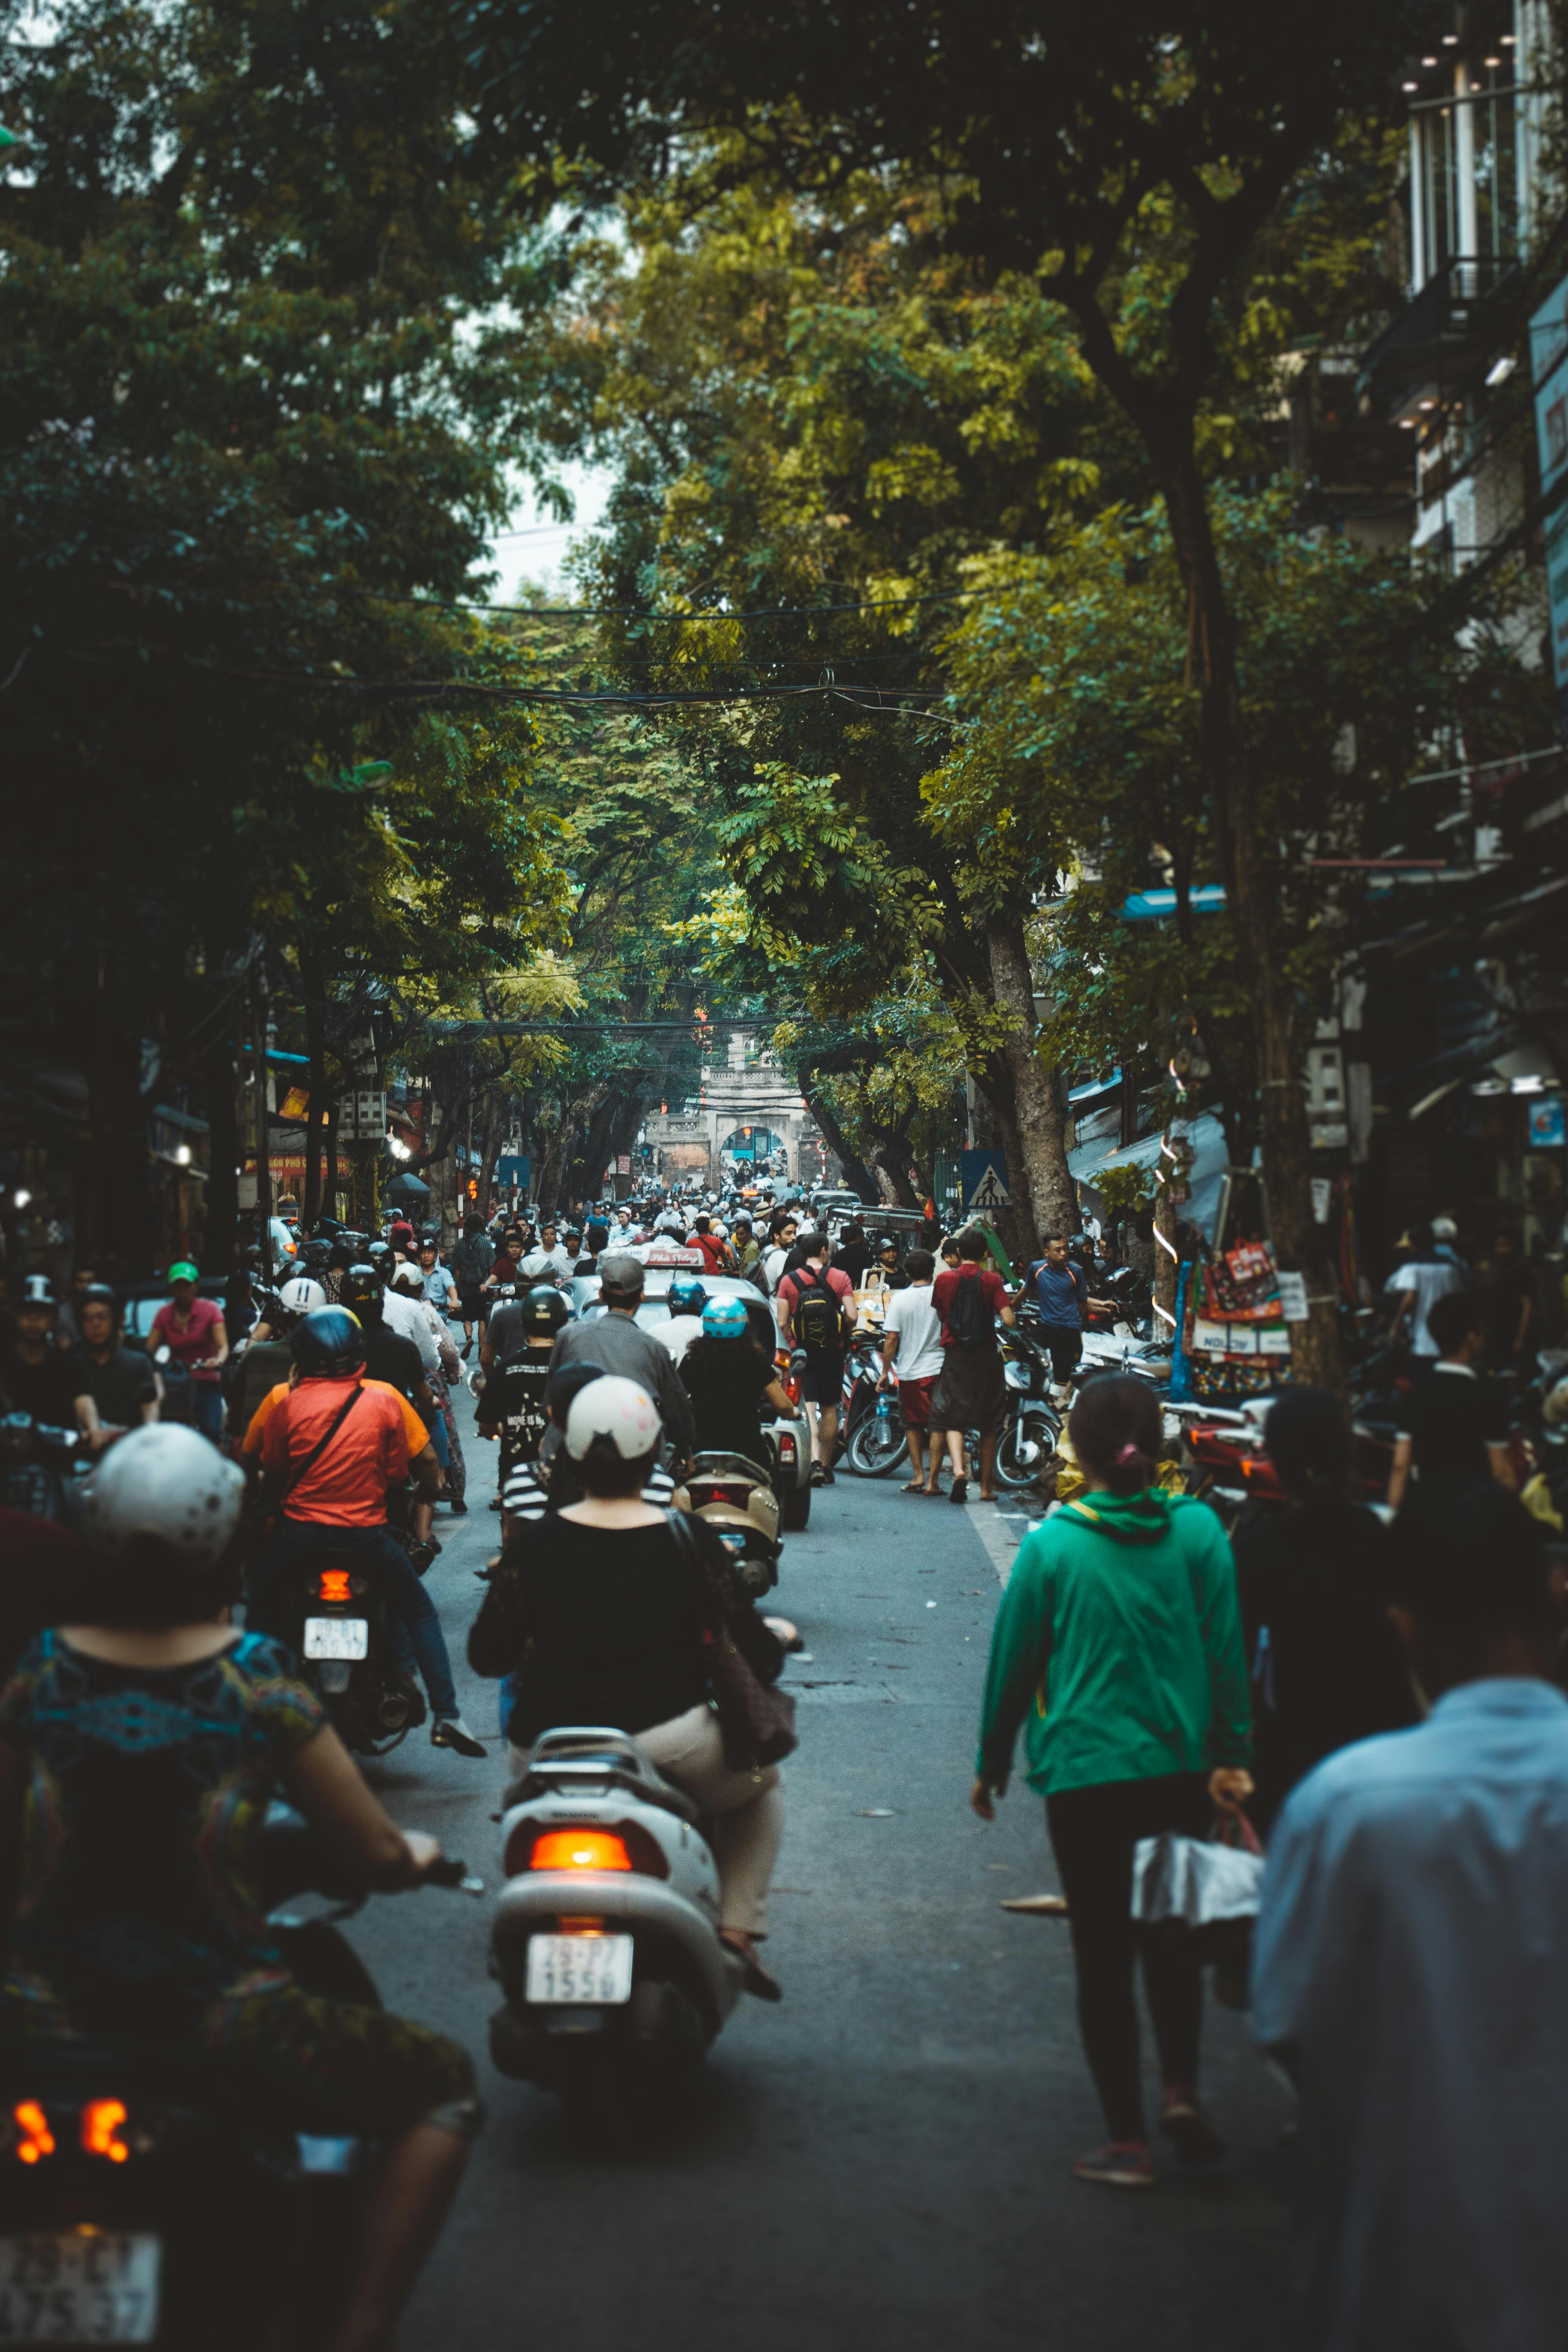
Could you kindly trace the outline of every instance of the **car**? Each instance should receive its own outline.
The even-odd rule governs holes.
[[[763,1426],[773,1437],[779,1465],[782,1521],[785,1528],[795,1532],[807,1526],[810,1512],[812,1454],[809,1419],[796,1394],[798,1378],[787,1350],[784,1349],[773,1308],[750,1282],[735,1276],[700,1276],[708,1297],[738,1297],[745,1304],[753,1337],[778,1362],[778,1379],[795,1400],[793,1412]],[[670,1319],[666,1293],[674,1276],[700,1269],[687,1263],[700,1253],[654,1251],[645,1269],[644,1297],[635,1318],[641,1328],[652,1330]],[[569,1291],[573,1318],[591,1321],[606,1311],[600,1298],[600,1277],[595,1275],[573,1276]]]

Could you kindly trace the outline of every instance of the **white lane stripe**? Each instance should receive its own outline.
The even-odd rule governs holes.
[[[1012,1561],[1025,1529],[1004,1517],[994,1504],[967,1506],[970,1526],[988,1555],[1002,1587],[1005,1589],[1010,1578]]]

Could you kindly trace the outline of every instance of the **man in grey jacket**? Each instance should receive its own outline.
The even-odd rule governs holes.
[[[605,1372],[632,1379],[653,1399],[673,1451],[673,1465],[685,1465],[691,1457],[695,1432],[689,1399],[671,1356],[654,1335],[639,1327],[635,1318],[643,1296],[644,1268],[638,1260],[626,1255],[606,1255],[600,1260],[602,1296],[608,1311],[602,1317],[570,1322],[558,1333],[551,1359],[551,1370],[565,1363],[592,1362]]]
[[[450,1270],[458,1291],[464,1332],[462,1357],[466,1360],[471,1352],[475,1325],[483,1326],[487,1306],[480,1294],[481,1286],[495,1259],[495,1246],[484,1231],[482,1219],[472,1213],[465,1218],[463,1234],[451,1253]]]

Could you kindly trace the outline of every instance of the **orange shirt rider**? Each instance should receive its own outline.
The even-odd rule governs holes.
[[[401,1393],[384,1382],[314,1377],[293,1387],[281,1383],[265,1395],[246,1433],[243,1452],[280,1480],[318,1444],[355,1385],[363,1391],[320,1459],[288,1492],[283,1515],[289,1519],[349,1528],[370,1528],[385,1524],[387,1489],[403,1485],[411,1469],[421,1490],[434,1496],[439,1470],[425,1423]]]

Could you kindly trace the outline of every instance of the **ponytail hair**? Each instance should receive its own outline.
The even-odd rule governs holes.
[[[1163,1435],[1160,1402],[1145,1381],[1126,1375],[1103,1374],[1083,1384],[1068,1418],[1068,1435],[1081,1465],[1112,1494],[1129,1497],[1145,1491],[1152,1483]]]

